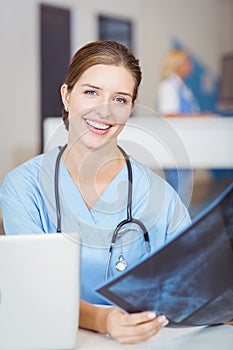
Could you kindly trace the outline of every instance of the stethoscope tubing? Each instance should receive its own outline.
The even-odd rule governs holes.
[[[113,233],[109,250],[109,255],[107,261],[105,276],[106,280],[108,277],[109,268],[112,254],[112,251],[118,236],[122,227],[128,224],[133,223],[139,226],[142,230],[146,246],[146,250],[149,254],[150,251],[149,238],[148,232],[145,226],[141,221],[137,219],[132,217],[132,197],[133,179],[131,163],[127,154],[120,146],[118,146],[125,159],[127,167],[128,175],[128,185],[127,208],[127,215],[126,219],[122,220],[116,227]],[[56,206],[57,226],[57,233],[62,233],[61,226],[61,212],[59,192],[59,171],[61,158],[64,152],[67,147],[67,144],[61,147],[57,156],[55,165],[54,182],[55,202]]]

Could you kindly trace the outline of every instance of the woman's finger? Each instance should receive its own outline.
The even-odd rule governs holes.
[[[112,312],[111,316],[109,320],[109,325],[108,329],[111,336],[118,340],[119,342],[132,344],[134,343],[143,342],[147,340],[156,334],[160,329],[168,324],[168,321],[165,316],[161,315],[157,317],[154,312],[144,312],[132,314],[127,314],[117,309],[111,311]],[[114,320],[114,322],[111,321]]]

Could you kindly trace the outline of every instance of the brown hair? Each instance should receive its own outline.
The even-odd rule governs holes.
[[[69,90],[71,91],[76,83],[84,72],[91,67],[98,64],[122,66],[130,71],[135,81],[135,85],[134,89],[132,102],[134,102],[137,96],[138,90],[142,77],[141,69],[139,65],[139,61],[126,46],[118,42],[110,40],[98,40],[87,44],[78,50],[73,57],[70,64],[64,83],[67,84]],[[63,108],[62,112],[63,120],[66,126],[68,126],[68,112]]]

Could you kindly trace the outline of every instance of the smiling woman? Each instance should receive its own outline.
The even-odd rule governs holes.
[[[26,162],[8,174],[1,188],[0,197],[6,234],[34,233],[77,232],[81,235],[82,243],[81,254],[80,327],[94,330],[103,333],[107,333],[122,343],[135,343],[147,340],[158,332],[163,327],[169,322],[163,314],[158,316],[153,312],[147,311],[129,315],[115,307],[97,307],[93,304],[108,304],[95,290],[108,278],[116,276],[124,270],[133,266],[164,245],[167,241],[181,232],[190,222],[189,214],[174,190],[160,177],[128,155],[118,146],[117,137],[134,109],[141,77],[139,62],[127,47],[117,42],[105,40],[89,43],[76,52],[72,60],[64,83],[61,88],[61,95],[64,106],[63,118],[68,131],[68,144],[64,147],[57,147]]]
[[[71,91],[65,83],[61,89],[62,97],[64,105],[67,106],[69,122],[73,117],[78,115],[73,126],[76,130],[75,137],[75,147],[80,150],[82,147],[93,148],[98,147],[104,143],[111,142],[117,143],[117,137],[132,112],[133,105],[132,101],[135,82],[130,72],[125,67],[109,65],[98,64],[87,69],[81,76]],[[69,137],[69,142],[67,152],[70,153],[70,144],[74,147],[73,141]]]
[[[135,101],[137,96],[138,90],[142,77],[138,59],[137,60],[127,47],[121,44],[114,41],[108,40],[100,40],[93,43],[90,43],[82,47],[74,56],[71,62],[65,81],[65,85],[67,86],[67,90],[71,91],[74,87],[74,86],[83,74],[85,72],[90,68],[97,65],[113,66],[118,67],[124,67],[128,72],[134,80],[134,84],[131,99],[133,104]],[[68,116],[68,112],[65,105],[63,112],[63,119],[67,120]],[[110,74],[107,77],[106,84],[110,79]]]

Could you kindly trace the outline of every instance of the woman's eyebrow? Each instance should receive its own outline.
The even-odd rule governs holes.
[[[132,94],[127,92],[122,92],[120,91],[115,93],[118,94],[128,96],[132,98]]]
[[[101,90],[103,90],[99,87],[88,83],[85,83],[80,86],[85,87],[87,87],[96,89]]]
[[[87,87],[103,91],[103,89],[102,88],[89,83],[85,83],[80,86],[85,87]],[[115,93],[118,94],[130,97],[131,98],[133,97],[131,93],[118,91],[118,92]]]

